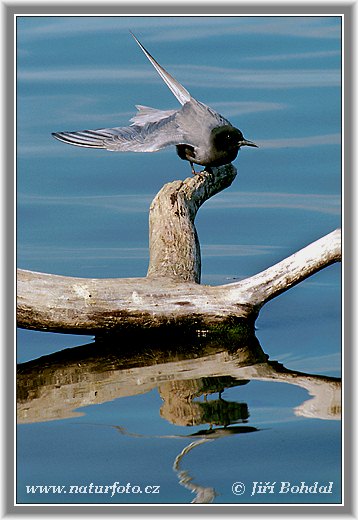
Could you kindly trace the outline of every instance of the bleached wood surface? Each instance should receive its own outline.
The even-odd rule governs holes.
[[[157,278],[153,277],[121,279],[88,279],[68,277],[18,270],[18,325],[25,328],[41,330],[86,334],[96,334],[125,327],[138,327],[155,328],[168,325],[181,325],[202,327],[223,323],[229,324],[239,318],[255,320],[259,310],[264,303],[323,268],[340,259],[340,229],[333,232],[259,274],[239,282],[220,286],[207,286],[189,282],[181,282],[165,277]]]
[[[218,325],[235,325],[245,319],[252,327],[263,304],[316,272],[341,259],[341,233],[338,229],[264,271],[254,276],[236,283],[213,287],[200,285],[200,247],[194,222],[199,207],[209,198],[231,184],[237,173],[232,164],[200,173],[183,181],[175,181],[165,185],[155,198],[150,208],[150,262],[147,276],[143,278],[111,279],[83,279],[22,270],[18,270],[17,287],[17,320],[20,327],[37,330],[84,334],[99,334],[130,328],[153,329],[171,326],[184,326],[195,330]]]
[[[163,187],[152,202],[149,215],[149,231],[150,261],[147,276],[163,276],[178,279],[182,281],[188,281],[200,283],[201,269],[201,263],[200,246],[194,222],[197,212],[201,205],[212,196],[231,185],[237,174],[236,168],[232,164],[219,168],[212,168],[211,173],[206,171],[181,181],[170,182]]]

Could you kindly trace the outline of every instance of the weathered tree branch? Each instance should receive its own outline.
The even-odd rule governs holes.
[[[51,331],[84,334],[101,334],[121,328],[154,328],[179,325],[198,328],[218,324],[233,317],[249,318],[253,311],[248,304],[242,307],[235,302],[230,303],[226,290],[201,285],[190,282],[178,282],[166,278],[94,279],[73,278],[18,270],[18,323],[19,327]]]
[[[181,181],[175,181],[167,184],[162,188],[153,201],[150,208],[149,227],[150,261],[147,276],[162,276],[174,278],[178,280],[195,282],[200,283],[201,269],[201,263],[200,246],[194,222],[198,210],[203,203],[217,193],[230,186],[237,174],[236,168],[232,164],[219,168],[214,168],[209,172],[205,171],[199,174]]]
[[[232,323],[234,318],[255,319],[259,309],[264,303],[323,268],[340,259],[340,230],[336,230],[267,270],[241,282],[215,287],[205,286],[190,282],[178,282],[169,278],[89,279],[75,278],[18,270],[18,323],[20,327],[43,330],[84,334],[99,334],[120,328],[141,327],[154,328],[180,324],[197,328]]]
[[[251,305],[260,307],[268,301],[324,268],[332,264],[341,260],[341,229],[336,230],[316,241],[273,266],[243,281],[225,286],[229,291],[232,299],[239,301],[243,304],[247,301]]]
[[[164,186],[153,201],[150,211],[150,261],[147,277],[123,279],[82,279],[18,270],[18,325],[24,328],[71,333],[100,335],[120,329],[155,329],[181,325],[194,330],[221,325],[234,325],[244,319],[253,326],[261,305],[316,272],[341,258],[340,230],[336,230],[272,267],[250,278],[237,283],[214,287],[200,285],[200,248],[194,222],[199,207],[209,198],[231,184],[236,175],[236,170],[232,164],[193,176],[183,181],[175,181]]]

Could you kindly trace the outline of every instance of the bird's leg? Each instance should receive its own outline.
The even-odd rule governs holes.
[[[192,174],[195,175],[196,173],[195,169],[194,168],[193,162],[192,161],[188,161],[190,162]]]

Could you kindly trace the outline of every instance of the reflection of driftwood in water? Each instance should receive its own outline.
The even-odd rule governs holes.
[[[193,385],[192,381],[213,378],[230,377],[238,382],[254,380],[283,382],[300,386],[306,389],[313,398],[303,403],[295,412],[300,415],[328,419],[335,419],[340,417],[340,380],[333,378],[290,371],[278,363],[269,361],[255,337],[250,337],[234,351],[226,349],[214,341],[203,343],[203,339],[194,344],[174,347],[167,346],[165,350],[148,340],[145,351],[138,349],[138,354],[133,356],[133,350],[127,357],[116,349],[116,343],[111,342],[87,345],[62,351],[18,366],[17,389],[19,422],[35,422],[74,417],[84,414],[74,410],[86,406],[106,402],[117,398],[146,393],[156,387],[163,389],[165,384],[175,381],[187,381],[189,387]],[[178,410],[164,415],[167,419],[174,422],[180,419],[180,395],[178,401]],[[196,424],[195,418],[188,417],[187,421]],[[203,387],[207,388],[207,380]]]

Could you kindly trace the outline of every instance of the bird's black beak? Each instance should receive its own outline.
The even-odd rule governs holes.
[[[258,148],[258,145],[251,141],[247,140],[243,139],[245,140],[239,141],[239,147],[243,146],[247,146],[256,147]]]

